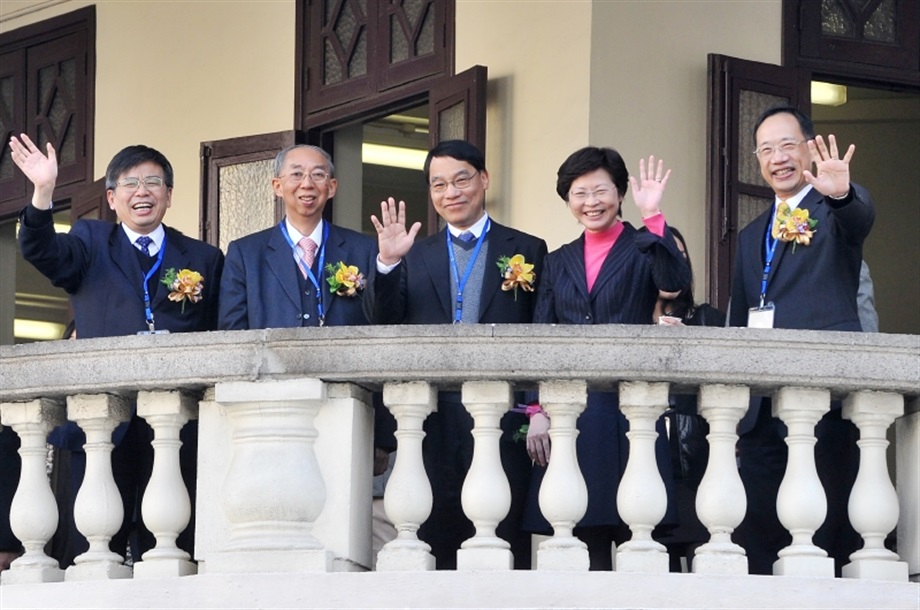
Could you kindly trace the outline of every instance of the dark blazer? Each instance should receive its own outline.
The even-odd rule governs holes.
[[[543,281],[540,285],[534,321],[540,323],[583,324],[651,324],[659,289],[671,292],[679,291],[690,285],[690,270],[667,225],[663,237],[639,231],[626,222],[623,231],[605,258],[592,290],[588,292],[584,258],[585,234],[546,256]],[[587,405],[577,422],[579,433],[576,445],[578,461],[588,489],[588,505],[579,527],[622,527],[613,536],[617,543],[628,537],[616,508],[616,494],[619,480],[625,470],[628,454],[628,446],[625,435],[628,425],[618,406],[617,392],[592,391],[588,393]],[[551,529],[539,510],[538,493],[546,468],[535,466],[524,524],[528,531],[547,534]],[[663,420],[659,420],[658,426],[661,437],[656,445],[659,467],[666,485],[671,488],[672,480]],[[664,521],[673,522],[673,500]]]
[[[143,297],[143,274],[138,258],[137,251],[119,225],[95,220],[78,220],[67,235],[54,232],[52,214],[29,207],[22,212],[19,240],[23,256],[54,284],[69,292],[79,338],[107,337],[133,334],[147,330]],[[202,299],[197,303],[185,302],[183,313],[181,304],[169,300],[167,287],[159,283],[152,299],[152,307],[156,328],[176,332],[190,332],[217,329],[218,293],[224,257],[218,248],[192,238],[164,225],[167,239],[163,262],[156,279],[158,283],[168,269],[190,269],[203,275]]]
[[[768,282],[766,300],[775,303],[774,328],[861,331],[856,298],[858,291],[863,243],[874,222],[874,207],[868,191],[859,185],[851,184],[850,196],[841,202],[826,198],[813,188],[798,206],[809,211],[810,217],[818,221],[812,241],[808,246],[796,245],[794,252],[792,243],[780,242],[777,246]],[[740,231],[733,273],[729,318],[731,326],[747,326],[749,308],[759,305],[762,273],[764,266],[764,243],[768,224],[772,222],[773,206]]]
[[[545,262],[544,276],[540,285],[534,321],[541,323],[583,324],[650,324],[659,289],[671,292],[678,292],[690,284],[690,271],[667,225],[662,239],[648,232],[641,233],[628,223],[624,223],[624,229],[604,261],[592,290],[588,293],[584,255],[585,240],[584,235],[548,255]]]
[[[433,502],[431,514],[419,530],[419,537],[430,545],[439,570],[456,568],[456,551],[476,530],[462,510],[461,491],[473,455],[472,418],[462,405],[459,392],[443,392],[438,393],[438,410],[426,418],[423,460],[432,488]],[[366,305],[369,316],[375,323],[448,324],[453,323],[454,311],[451,296],[451,275],[447,251],[445,229],[415,244],[400,264],[388,275],[377,274],[375,266],[371,273]],[[493,219],[489,233],[480,303],[479,323],[531,323],[537,294],[519,289],[515,300],[514,292],[501,290],[503,277],[496,263],[500,257],[522,254],[527,262],[535,264],[536,286],[540,285],[547,248],[544,240],[498,224]],[[509,513],[496,528],[497,535],[510,543],[516,569],[530,568],[530,536],[520,528],[529,482],[531,465],[523,440],[514,440],[514,435],[528,419],[521,413],[507,412],[501,420],[502,436],[500,440],[501,460],[510,484],[512,498]]]
[[[765,299],[775,304],[774,328],[850,331],[861,331],[857,302],[863,243],[874,222],[874,206],[867,190],[851,183],[850,195],[845,200],[835,201],[812,189],[799,205],[818,221],[811,244],[806,246],[782,242],[777,245]],[[739,472],[748,494],[748,511],[735,533],[735,540],[746,549],[751,573],[769,574],[779,551],[792,539],[779,521],[776,510],[776,498],[787,464],[786,430],[781,421],[772,417],[770,399],[752,395],[749,409],[738,425]],[[814,541],[835,559],[838,574],[851,553],[861,547],[861,540],[849,524],[845,501],[854,481],[859,461],[855,442],[858,437],[855,427],[840,417],[840,405],[837,401],[816,427],[815,461],[828,497],[828,516],[815,534]],[[747,325],[749,308],[759,305],[764,258],[765,235],[773,215],[773,206],[740,232],[733,274],[730,308],[730,324],[738,327]]]
[[[370,293],[366,303],[369,318],[377,324],[432,324],[453,323],[454,311],[451,296],[451,276],[444,229],[436,234],[416,243],[400,264],[389,274],[378,274],[374,264],[369,282]],[[482,286],[479,323],[531,323],[536,300],[536,292],[517,291],[517,299],[512,291],[501,291],[503,278],[496,263],[500,257],[522,254],[527,262],[535,264],[536,286],[542,282],[543,260],[548,248],[544,240],[502,225],[492,220],[488,238],[488,256],[485,262],[485,279]]]
[[[316,325],[315,311],[304,312],[299,286],[302,276],[279,226],[270,228],[233,241],[229,244],[225,269],[220,288],[219,329],[227,330],[296,327],[303,325],[303,313],[311,314],[308,325]],[[372,238],[357,232],[330,224],[324,262],[335,265],[340,261],[357,267],[366,278],[376,263],[377,245]],[[313,269],[320,283],[327,325],[358,325],[369,324],[363,310],[364,290],[352,297],[340,297],[331,292],[326,281],[326,270]]]

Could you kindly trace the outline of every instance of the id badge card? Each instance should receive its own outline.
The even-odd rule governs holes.
[[[775,308],[773,302],[768,302],[761,307],[754,307],[749,309],[748,328],[774,328],[774,318]]]

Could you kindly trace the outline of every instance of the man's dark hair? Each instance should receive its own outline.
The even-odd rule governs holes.
[[[114,156],[107,167],[105,177],[106,189],[114,189],[117,185],[118,178],[127,171],[143,163],[150,162],[160,166],[164,173],[164,181],[167,187],[172,188],[174,176],[172,166],[166,157],[158,151],[145,145],[133,145],[123,149]]]
[[[567,201],[572,182],[581,176],[599,169],[605,170],[610,176],[621,198],[625,196],[628,188],[628,171],[621,155],[614,149],[606,147],[602,148],[589,146],[572,153],[562,164],[557,173],[557,180],[556,191],[562,199]]]
[[[784,105],[780,105],[768,109],[761,114],[755,123],[752,134],[755,148],[757,145],[756,135],[759,128],[766,119],[774,115],[784,113],[790,114],[794,116],[798,122],[803,135],[808,140],[814,139],[814,126],[812,120],[806,115],[795,107]]]
[[[439,143],[429,151],[424,164],[424,172],[426,181],[430,179],[429,172],[430,164],[433,158],[438,157],[450,157],[470,164],[475,170],[480,172],[485,170],[485,162],[484,155],[475,145],[463,140],[446,140]]]

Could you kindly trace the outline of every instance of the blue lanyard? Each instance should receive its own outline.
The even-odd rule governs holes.
[[[462,322],[463,292],[466,284],[471,274],[476,260],[484,242],[486,235],[490,228],[491,220],[489,219],[477,241],[476,246],[466,267],[463,278],[459,280],[459,272],[451,240],[451,235],[449,230],[445,230],[447,247],[451,267],[452,277],[457,287],[457,293],[454,319],[453,323],[458,324]]]
[[[156,262],[146,274],[143,279],[144,299],[146,322],[149,330],[152,334],[155,330],[154,323],[154,318],[151,305],[151,300],[148,285],[150,279],[154,276],[161,266],[163,259],[166,246],[166,235],[164,234],[162,244],[161,242]]]
[[[306,266],[302,258],[297,253],[298,246],[294,243],[287,230],[285,221],[281,221],[280,227],[284,237],[294,253],[294,257],[299,267],[310,281],[314,287],[316,291],[319,326],[324,326],[324,320],[323,292],[318,280],[310,268]],[[319,250],[319,269],[321,273],[324,268],[325,252],[329,230],[328,223],[324,222],[323,227],[322,245]]]
[[[760,306],[762,309],[764,307],[769,275],[777,246],[778,240],[772,236],[772,228],[775,223],[776,211],[776,206],[774,206],[774,213],[768,226],[766,231],[766,235],[764,244],[765,256],[765,264],[763,272],[761,285]]]

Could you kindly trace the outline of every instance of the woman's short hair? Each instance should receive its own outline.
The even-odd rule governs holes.
[[[621,198],[625,196],[628,188],[628,178],[629,174],[624,161],[620,154],[614,149],[607,147],[599,147],[589,146],[572,153],[562,164],[557,173],[557,180],[556,191],[562,199],[567,201],[571,185],[575,180],[581,176],[599,169],[605,170],[610,176]]]

